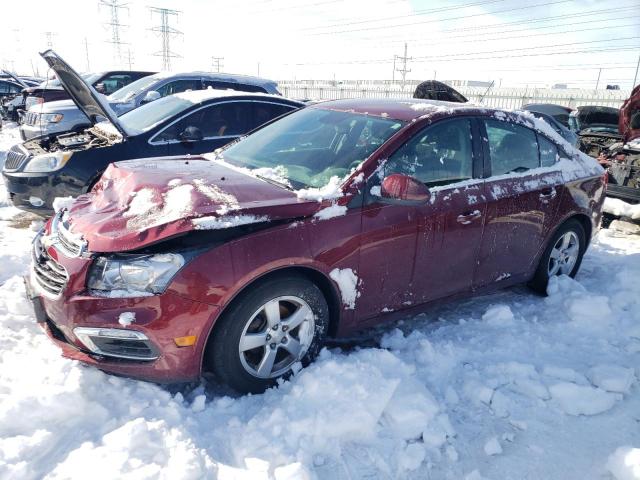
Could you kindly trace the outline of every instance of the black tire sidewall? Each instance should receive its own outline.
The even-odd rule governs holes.
[[[579,252],[577,260],[569,276],[573,278],[577,273],[580,267],[586,248],[586,235],[583,227],[578,220],[570,219],[560,226],[553,235],[548,243],[546,248],[542,255],[537,269],[533,279],[530,283],[531,288],[540,293],[545,294],[549,282],[548,267],[549,260],[552,250],[560,237],[570,231],[576,232],[579,242]]]
[[[248,288],[237,297],[217,321],[208,343],[205,359],[205,369],[212,371],[220,381],[241,393],[260,393],[276,383],[277,379],[262,379],[252,375],[242,366],[238,350],[238,345],[247,321],[262,305],[275,298],[288,295],[298,297],[305,301],[313,311],[315,318],[315,328],[313,341],[301,361],[303,366],[308,365],[319,353],[327,333],[329,324],[329,309],[325,298],[321,291],[315,284],[305,277],[297,276],[278,277]],[[292,371],[288,371],[279,378],[288,377]]]

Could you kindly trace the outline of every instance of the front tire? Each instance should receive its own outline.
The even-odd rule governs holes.
[[[274,384],[278,378],[287,377],[296,363],[300,362],[304,366],[310,363],[318,353],[327,334],[329,322],[329,308],[321,290],[307,278],[298,275],[276,278],[249,288],[237,298],[217,322],[208,345],[205,358],[205,367],[213,372],[221,382],[242,393],[260,393]]]
[[[553,276],[565,274],[573,278],[579,270],[586,247],[586,235],[583,227],[577,220],[571,219],[566,222],[555,232],[543,254],[533,279],[529,284],[532,289],[545,295],[549,280]]]

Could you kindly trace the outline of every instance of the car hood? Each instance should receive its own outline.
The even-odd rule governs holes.
[[[94,125],[105,118],[114,125],[115,128],[120,131],[123,138],[127,137],[126,131],[119,123],[116,115],[112,110],[106,100],[74,70],[52,50],[48,50],[40,54],[43,58],[54,71],[61,84],[72,99]]]
[[[110,165],[92,191],[77,198],[65,216],[65,221],[72,234],[83,237],[90,252],[119,252],[135,250],[193,230],[222,229],[250,223],[258,223],[311,216],[321,208],[322,204],[316,201],[299,199],[295,192],[274,185],[228,165],[198,157],[172,157],[125,161]]]

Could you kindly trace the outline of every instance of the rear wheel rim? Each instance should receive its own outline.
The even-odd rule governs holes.
[[[268,301],[255,311],[246,322],[239,341],[238,350],[241,363],[244,369],[253,376],[265,379],[277,378],[290,370],[293,365],[304,357],[313,341],[315,329],[315,317],[312,310],[305,300],[296,296],[281,296]]]
[[[551,251],[548,264],[548,277],[564,274],[569,276],[576,265],[580,251],[580,244],[578,236],[574,231],[568,231],[561,236],[556,242]]]

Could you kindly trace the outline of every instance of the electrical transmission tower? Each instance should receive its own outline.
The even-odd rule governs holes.
[[[45,34],[47,46],[49,48],[53,48],[53,38],[55,34],[55,33],[50,31],[46,31]]]
[[[398,55],[394,55],[394,64],[393,79],[395,82],[395,72],[397,71],[401,73],[402,81],[401,86],[402,90],[404,90],[406,78],[407,73],[411,72],[411,70],[407,68],[407,62],[413,58],[407,56],[407,42],[404,45],[404,55],[402,56]],[[403,67],[397,67],[396,62],[398,59],[401,63]]]
[[[103,22],[103,25],[111,29],[111,39],[106,42],[111,43],[113,47],[113,57],[115,65],[120,65],[122,62],[122,46],[127,43],[122,41],[121,29],[128,27],[120,22],[120,9],[126,9],[128,13],[127,3],[123,3],[119,0],[99,0],[98,5],[101,7],[106,7],[110,14],[109,21]]]
[[[213,71],[217,72],[217,73],[221,72],[224,67],[223,63],[224,61],[224,57],[217,57],[213,56],[212,59],[212,65]]]
[[[176,21],[180,13],[180,11],[156,7],[149,7],[151,14],[158,14],[160,17],[160,25],[150,28],[154,32],[159,33],[162,39],[162,50],[153,54],[155,56],[162,56],[162,70],[171,70],[171,58],[180,58],[180,56],[172,51],[170,47],[170,41],[172,37],[182,35],[182,32],[170,26],[170,17],[175,17]]]

